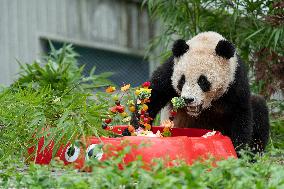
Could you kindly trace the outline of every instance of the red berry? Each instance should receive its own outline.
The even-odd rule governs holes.
[[[142,85],[142,87],[149,87],[151,83],[148,81],[146,83],[145,81]]]
[[[106,119],[105,122],[107,124],[111,123],[112,119],[108,118],[110,119]]]
[[[116,113],[117,111],[116,107],[111,107],[110,110],[112,113]]]
[[[120,105],[115,107],[117,108],[116,109],[119,113],[123,113],[124,111],[124,107]]]
[[[144,115],[145,114],[145,110],[142,109],[141,111],[141,115]]]
[[[151,120],[149,118],[145,118],[143,119],[144,123],[147,123]]]
[[[144,115],[140,115],[140,119],[144,119]]]

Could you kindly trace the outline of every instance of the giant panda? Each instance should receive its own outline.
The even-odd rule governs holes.
[[[251,95],[245,66],[237,54],[234,45],[219,34],[215,32],[205,32],[199,34],[187,41],[181,39],[176,41],[172,48],[172,56],[163,64],[154,71],[151,80],[152,95],[148,104],[148,112],[150,117],[155,118],[158,113],[162,110],[162,120],[172,108],[170,102],[173,97],[182,97],[186,103],[186,107],[179,110],[173,121],[176,127],[189,127],[216,130],[230,137],[237,152],[249,146],[253,153],[262,152],[267,144],[269,135],[269,125],[268,110],[265,100],[259,96]],[[138,124],[136,116],[132,117],[132,124]]]

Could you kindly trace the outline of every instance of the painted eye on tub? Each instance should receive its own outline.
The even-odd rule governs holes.
[[[94,158],[98,159],[99,161],[102,158],[103,154],[102,146],[99,144],[92,144],[87,148],[86,153],[86,160],[88,160],[93,157]]]
[[[73,145],[69,146],[68,147],[65,152],[65,157],[66,161],[71,162],[73,162],[77,160],[79,156],[80,152],[80,148],[76,146],[71,146]]]

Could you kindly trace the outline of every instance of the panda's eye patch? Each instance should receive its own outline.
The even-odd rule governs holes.
[[[182,90],[182,89],[185,83],[185,75],[182,75],[178,83],[177,87],[181,92]]]
[[[197,82],[200,87],[204,93],[205,92],[206,92],[210,90],[211,84],[208,80],[206,76],[202,75],[201,75],[198,80]]]

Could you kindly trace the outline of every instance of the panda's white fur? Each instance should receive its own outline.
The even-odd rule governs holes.
[[[171,79],[172,81],[172,85],[177,92],[181,97],[188,98],[193,98],[194,102],[190,106],[201,106],[201,111],[211,106],[211,102],[221,97],[227,90],[230,85],[235,79],[235,74],[238,63],[237,62],[236,52],[233,57],[229,59],[224,58],[217,55],[215,50],[217,45],[220,40],[226,40],[223,36],[215,32],[205,32],[199,34],[186,42],[189,47],[188,51],[180,57],[174,59],[173,75]],[[211,89],[207,92],[203,92],[197,82],[200,75],[206,76],[208,80],[211,84]],[[162,111],[162,119],[160,120],[168,119],[169,112],[170,110],[170,106],[166,106]],[[180,79],[182,75],[185,75],[185,83],[181,91],[177,87]],[[187,113],[192,116],[199,116],[196,113],[189,111]]]

